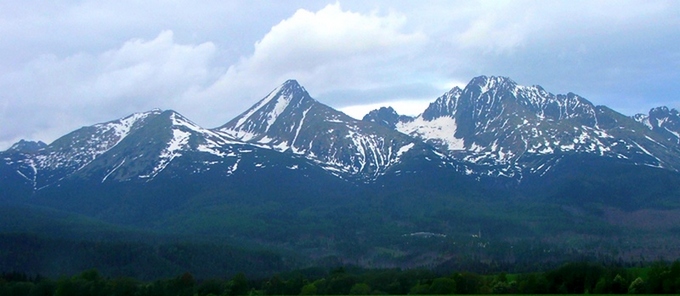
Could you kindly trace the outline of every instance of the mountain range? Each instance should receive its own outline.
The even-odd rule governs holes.
[[[456,87],[437,98],[417,117],[399,115],[390,106],[374,110],[359,121],[312,98],[296,80],[288,80],[240,115],[217,128],[203,128],[173,110],[153,110],[78,129],[48,144],[22,140],[0,154],[0,202],[6,205],[53,210],[139,231],[220,237],[288,250],[307,258],[337,258],[361,265],[406,266],[443,263],[458,257],[462,250],[441,251],[450,240],[474,242],[467,247],[479,251],[481,232],[494,234],[485,237],[497,244],[527,240],[559,245],[578,236],[581,249],[588,243],[622,237],[627,230],[639,235],[665,235],[676,230],[680,208],[680,116],[677,110],[661,107],[630,117],[603,106],[596,106],[577,94],[553,94],[538,86],[522,86],[506,77],[482,76],[472,79],[464,89]],[[615,219],[625,214],[646,222],[643,226]],[[415,248],[410,239],[440,240],[436,243]],[[653,254],[662,257],[669,249],[655,250]],[[5,221],[17,225],[13,231],[21,232],[24,224]]]
[[[576,94],[555,95],[538,86],[520,86],[507,77],[475,77],[464,89],[456,87],[438,98],[416,117],[399,115],[389,106],[372,111],[359,121],[315,100],[294,80],[287,81],[243,113],[220,127],[211,129],[201,127],[174,111],[153,110],[134,114],[121,119],[82,128],[62,137],[50,144],[22,140],[3,152],[3,167],[11,172],[3,175],[4,179],[19,178],[35,192],[69,178],[97,179],[115,181],[151,180],[171,166],[165,174],[202,173],[216,166],[227,167],[227,175],[236,172],[242,155],[266,149],[274,151],[293,161],[317,167],[341,179],[372,182],[403,162],[402,158],[416,155],[465,174],[502,176],[520,179],[526,174],[543,174],[562,158],[572,155],[593,155],[633,165],[641,165],[677,171],[680,167],[680,119],[677,110],[660,107],[650,110],[648,115],[638,114],[630,118],[604,106],[596,106]],[[179,159],[189,160],[192,164],[178,166]]]

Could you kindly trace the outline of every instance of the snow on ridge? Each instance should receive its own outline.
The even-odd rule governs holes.
[[[410,143],[408,144],[403,146],[399,148],[399,149],[397,152],[397,157],[402,157],[400,156],[407,152],[415,146],[415,143]]]
[[[631,141],[634,145],[644,153],[653,158],[658,162],[655,166],[660,167],[663,162],[657,157],[652,153],[646,149],[641,145],[635,141]]]
[[[161,111],[155,110],[154,111],[135,113],[125,118],[109,122],[96,124],[91,127],[95,129],[94,133],[90,134],[87,139],[74,138],[75,142],[69,147],[65,149],[52,150],[45,154],[37,155],[35,159],[38,169],[54,168],[71,166],[74,172],[83,168],[100,156],[115,147],[130,134],[135,124],[153,114],[157,114]],[[77,150],[72,148],[78,147]]]
[[[236,129],[240,128],[247,120],[263,106],[267,104],[276,97],[279,93],[283,85],[280,85],[271,92],[270,92],[268,96],[263,99],[255,105],[249,109],[246,113],[241,116],[237,122],[234,127]]]
[[[498,85],[500,85],[508,79],[502,77],[492,76],[490,77],[484,77],[484,84],[480,85],[481,93],[482,94],[487,92]]]
[[[172,113],[170,117],[173,126],[180,126],[185,127],[193,131],[203,134],[209,134],[214,135],[216,134],[211,131],[207,130],[199,126],[187,119],[177,113]]]
[[[230,127],[225,127],[219,130],[223,133],[237,139],[244,141],[250,141],[268,132],[271,127],[284,112],[290,104],[293,99],[293,95],[282,91],[285,84],[275,89],[266,97],[253,106],[238,118],[236,124]],[[254,126],[251,124],[246,125],[250,119],[255,125],[258,130],[260,125],[264,130],[260,133],[253,130]],[[258,118],[252,118],[257,115]]]
[[[209,130],[201,127],[177,113],[173,113],[170,118],[171,118],[173,127],[177,127],[180,129],[185,129],[191,132],[201,135],[204,142],[197,145],[195,149],[197,151],[212,154],[222,158],[229,155],[221,150],[222,146],[230,144],[238,144],[242,143],[232,139],[230,135],[224,132]],[[177,129],[173,129],[174,134]]]
[[[182,116],[176,113],[171,114],[172,126],[188,128],[187,129],[202,135],[209,141],[216,142],[220,142],[218,144],[230,144],[241,143],[233,139],[232,139],[230,134],[223,132],[215,131],[203,128]]]
[[[182,155],[181,151],[188,143],[191,133],[187,132],[177,129],[172,129],[173,137],[166,148],[164,149],[158,157],[159,159],[158,164],[153,168],[149,174],[144,175],[140,175],[139,178],[153,178],[166,168],[173,159]]]
[[[159,112],[157,111],[151,111],[149,112],[135,113],[129,116],[122,119],[118,122],[111,123],[110,126],[114,130],[115,134],[121,138],[121,139],[128,135],[135,123],[139,122],[139,121],[144,119],[150,115]]]
[[[664,127],[664,129],[675,136],[680,142],[680,133],[669,129],[666,127]]]

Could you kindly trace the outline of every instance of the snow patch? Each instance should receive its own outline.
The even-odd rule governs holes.
[[[397,152],[397,157],[401,157],[401,155],[407,152],[415,146],[415,144],[413,143],[409,143],[409,144],[402,146]]]
[[[105,176],[102,180],[101,183],[104,183],[109,176],[119,168],[125,163],[125,159],[123,159],[120,164],[119,164],[115,167],[108,173]]]
[[[237,122],[235,126],[235,128],[237,128],[241,127],[246,120],[247,120],[256,112],[263,106],[270,102],[272,100],[278,95],[280,90],[283,85],[281,85],[275,89],[266,97],[259,102],[245,113]]]
[[[396,127],[397,130],[405,134],[417,137],[426,140],[431,140],[440,141],[446,146],[448,150],[464,150],[464,140],[455,137],[457,126],[454,118],[447,116],[437,118],[431,121],[427,121],[420,116],[411,122],[399,122]]]
[[[228,176],[233,174],[238,169],[238,165],[239,165],[241,159],[239,157],[232,166],[227,170],[227,174]]]
[[[655,156],[650,152],[637,143],[638,142],[632,141],[634,145],[635,145],[646,154],[650,156],[658,161],[658,164],[655,166],[661,166],[659,165],[663,162],[660,159]]]
[[[139,178],[153,178],[166,168],[173,159],[177,157],[181,156],[181,149],[187,145],[190,137],[191,133],[182,131],[178,129],[172,129],[173,137],[166,148],[163,150],[159,156],[159,161],[157,165],[153,168],[149,174],[145,175],[140,175]]]
[[[311,107],[309,107],[309,108],[304,111],[303,111],[301,120],[300,121],[298,124],[294,137],[291,143],[291,147],[293,148],[293,152],[298,153],[298,149],[295,148],[295,143],[304,124],[305,119],[307,114],[311,109]]]
[[[680,142],[680,133],[677,132],[669,129],[666,127],[664,127],[665,130],[672,134],[677,138],[679,139]]]
[[[274,108],[268,115],[267,120],[267,125],[265,129],[265,134],[273,124],[278,118],[279,115],[286,109],[289,104],[292,98],[284,96],[280,96],[278,99]]]
[[[646,135],[645,134],[645,138],[650,141],[656,144],[665,148],[667,148],[666,146],[658,142],[650,137]]]
[[[282,152],[288,150],[290,147],[286,141],[284,141],[276,145],[272,146],[272,147],[274,150]]]

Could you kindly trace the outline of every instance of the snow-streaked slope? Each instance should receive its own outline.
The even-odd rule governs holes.
[[[653,115],[647,116],[637,115],[637,120],[656,132],[652,133],[637,125],[635,121],[605,107],[597,107],[585,99],[572,93],[555,95],[538,86],[522,86],[505,77],[491,77],[482,76],[474,78],[464,89],[455,88],[438,98],[420,115],[415,118],[402,118],[394,124],[394,128],[403,133],[420,139],[439,148],[450,155],[471,163],[493,166],[490,170],[511,170],[521,177],[521,171],[543,174],[564,154],[588,154],[618,159],[638,165],[644,165],[678,170],[680,163],[671,156],[678,153],[667,150],[676,151],[680,133],[680,124],[674,124],[673,112],[666,109],[660,109]],[[372,111],[374,115],[370,120],[378,122],[387,120],[379,117],[377,111]],[[397,118],[399,114],[393,113],[388,118]]]
[[[677,109],[670,109],[664,106],[651,109],[648,114],[637,114],[632,118],[643,124],[651,130],[661,135],[669,141],[680,145],[680,115]]]
[[[16,160],[16,167],[17,173],[31,180],[34,189],[37,190],[54,183],[82,169],[98,157],[116,146],[134,131],[144,125],[144,123],[160,114],[161,110],[153,110],[148,112],[136,113],[121,119],[81,128],[58,139],[49,145],[33,153],[25,153]]]
[[[201,127],[176,112],[169,110],[163,112],[153,121],[108,153],[107,157],[101,159],[92,165],[88,173],[101,175],[102,170],[106,172],[102,178],[102,182],[115,180],[122,181],[140,179],[150,181],[163,172],[180,158],[188,157],[195,161],[184,162],[183,167],[189,165],[181,170],[198,172],[209,170],[212,165],[226,162],[236,162],[238,153],[246,145],[227,136]]]
[[[231,158],[232,163],[237,161],[238,151],[247,149],[243,146],[250,146],[229,137],[201,127],[173,111],[152,110],[148,112],[139,113],[117,120],[82,128],[71,133],[42,148],[28,152],[18,148],[12,149],[5,152],[8,156],[3,159],[7,165],[12,166],[18,175],[29,182],[34,191],[53,185],[64,179],[77,175],[81,178],[95,178],[102,182],[123,181],[138,179],[151,180],[162,172],[178,158],[190,154],[194,158],[209,159],[207,158],[224,159]],[[205,161],[196,165],[194,170],[201,171],[209,169],[209,163]]]
[[[238,117],[216,130],[217,131],[243,141],[282,152],[288,152],[305,157],[339,177],[372,180],[382,174],[402,156],[414,144],[415,140],[375,124],[359,121],[314,100],[303,87],[293,80],[289,80],[279,87]]]

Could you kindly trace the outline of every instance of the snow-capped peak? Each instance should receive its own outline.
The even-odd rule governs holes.
[[[401,120],[395,124],[395,129],[403,133],[420,139],[445,151],[450,155],[478,164],[507,165],[511,169],[534,166],[536,157],[551,157],[557,153],[585,153],[632,160],[637,164],[666,167],[674,167],[668,157],[661,157],[658,152],[665,144],[657,136],[645,135],[645,146],[639,138],[620,138],[621,121],[625,121],[626,117],[605,108],[598,108],[585,99],[573,93],[555,95],[537,85],[529,86],[519,85],[507,77],[481,76],[475,78],[462,90],[455,88],[439,97],[419,116],[413,119]],[[670,142],[680,143],[680,119],[676,111],[661,107],[652,109],[649,116],[639,115],[636,120],[664,135]],[[545,164],[540,171],[545,172],[550,166]]]
[[[517,85],[514,81],[507,77],[497,76],[479,76],[472,79],[466,88],[470,87],[478,89],[482,94],[492,89],[499,88],[504,88],[511,89],[517,86]]]
[[[680,144],[680,113],[675,109],[670,109],[666,106],[662,106],[651,109],[648,114],[636,114],[633,119],[643,124],[648,128],[664,136],[668,140]]]
[[[401,148],[413,141],[389,129],[382,129],[373,124],[356,120],[330,107],[315,101],[295,80],[289,80],[242,114],[217,130],[221,133],[228,134],[239,140],[283,152],[288,151],[317,163],[334,174],[349,176],[359,175],[374,178],[395,163],[396,159],[409,150]]]
[[[392,107],[383,107],[371,111],[363,117],[362,121],[371,122],[393,129],[395,128],[398,122],[407,121],[413,120],[413,117],[403,115],[399,115]]]
[[[458,105],[459,99],[463,92],[463,90],[458,87],[455,87],[441,96],[428,106],[428,108],[422,113],[421,117],[425,120],[433,120],[437,118],[446,116],[453,117],[456,112]]]
[[[18,142],[12,145],[7,151],[14,151],[24,153],[33,153],[38,151],[46,147],[48,145],[41,141],[31,141],[23,140],[23,139]]]
[[[289,80],[284,83],[272,91],[264,98],[249,109],[217,130],[244,141],[258,140],[258,137],[267,134],[277,121],[279,121],[282,114],[294,112],[303,105],[316,102],[315,100],[311,98],[305,89],[294,80]]]

